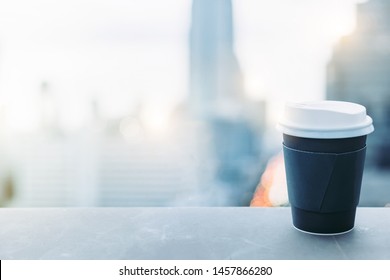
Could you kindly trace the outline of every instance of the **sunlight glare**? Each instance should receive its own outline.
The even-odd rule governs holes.
[[[267,90],[261,78],[262,77],[261,73],[256,75],[248,75],[244,80],[244,85],[245,91],[248,97],[252,100],[262,100],[264,99],[266,94],[267,94]]]
[[[156,101],[152,103],[147,103],[143,108],[141,112],[141,120],[146,130],[154,134],[161,134],[165,133],[169,130],[170,126],[170,108],[166,105],[157,103]]]
[[[345,10],[345,14],[340,14],[328,19],[324,18],[323,27],[322,31],[323,35],[327,39],[333,44],[337,43],[338,40],[344,36],[351,34],[354,31],[356,23],[355,16],[353,12],[348,13]]]

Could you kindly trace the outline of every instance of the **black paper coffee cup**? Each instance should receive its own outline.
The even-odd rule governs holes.
[[[292,213],[293,223],[297,228],[305,231],[326,234],[331,234],[345,232],[353,228],[356,208],[359,202],[366,147],[366,136],[341,139],[315,139],[296,137],[288,135],[283,135],[285,164],[288,183],[288,190]]]
[[[293,225],[299,230],[311,233],[322,234],[338,234],[350,231],[354,226],[356,211],[359,199],[364,166],[366,147],[366,135],[373,131],[372,120],[366,114],[365,108],[359,104],[331,101],[323,101],[314,103],[298,104],[290,104],[286,105],[285,115],[279,126],[283,133],[283,151],[285,163],[289,201],[291,206]]]

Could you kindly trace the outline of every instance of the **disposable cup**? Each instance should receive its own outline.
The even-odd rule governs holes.
[[[367,114],[364,106],[354,103],[335,101],[317,101],[319,102],[291,103],[286,104],[283,116],[278,125],[279,130],[283,133],[283,150],[285,165],[289,200],[291,207],[293,225],[299,230],[310,233],[319,234],[338,234],[347,232],[353,229],[355,221],[356,209],[359,202],[366,150],[366,139],[368,134],[374,131],[372,120]]]

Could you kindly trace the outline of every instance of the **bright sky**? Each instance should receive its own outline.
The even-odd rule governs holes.
[[[76,129],[91,117],[91,100],[96,100],[106,117],[121,117],[142,102],[153,108],[161,107],[163,111],[186,97],[188,90],[188,36],[191,0],[145,0],[141,1],[119,0],[5,0],[0,2],[0,104],[7,112],[8,125],[17,130],[32,130],[40,121],[40,83],[47,80],[49,90],[58,106],[55,110],[62,125]],[[355,0],[240,0],[234,1],[236,34],[236,49],[243,73],[248,94],[255,99],[266,98],[276,110],[284,100],[317,99],[323,97],[325,65],[330,55],[331,47],[339,37],[353,30]]]
[[[295,1],[283,0],[261,1],[253,0],[235,1],[236,7],[236,24],[237,28],[236,37],[237,52],[244,74],[247,93],[254,98],[265,98],[269,103],[270,118],[276,118],[283,107],[285,101],[294,101],[320,99],[325,97],[325,67],[330,58],[332,48],[341,36],[349,34],[354,30],[356,5],[360,1],[352,0],[299,0]]]

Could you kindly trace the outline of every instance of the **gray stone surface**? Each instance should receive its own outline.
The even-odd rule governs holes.
[[[297,231],[291,226],[290,208],[249,208],[65,208],[0,209],[0,259],[172,259],[390,259],[390,208],[358,208],[355,229],[349,233],[337,236],[314,236]]]

